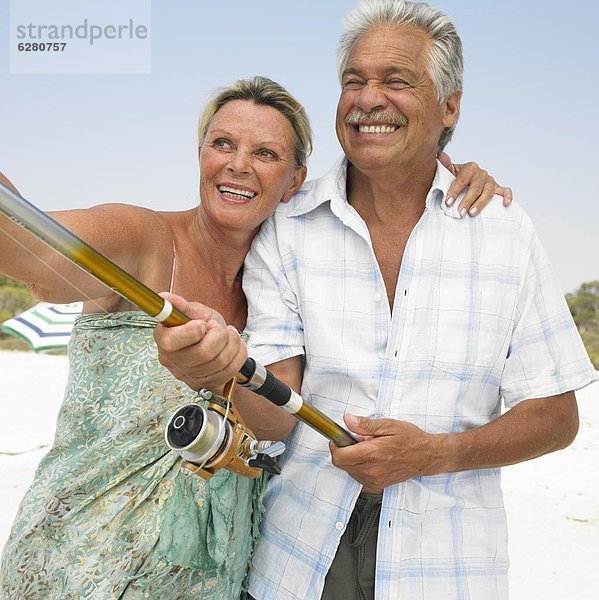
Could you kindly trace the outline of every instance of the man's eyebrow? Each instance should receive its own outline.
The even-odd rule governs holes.
[[[404,75],[408,76],[412,76],[412,77],[416,75],[415,71],[414,71],[408,67],[403,67],[394,65],[386,68],[383,72],[383,76],[388,76],[394,74]]]
[[[360,70],[354,67],[349,67],[343,71],[342,76],[343,77],[347,76],[348,75],[360,75]]]
[[[416,72],[408,67],[401,66],[395,65],[391,65],[383,70],[383,77],[388,77],[389,75],[396,74],[413,78],[417,76]],[[355,67],[349,67],[341,73],[343,78],[349,75],[353,75],[363,77],[362,72],[359,68]]]

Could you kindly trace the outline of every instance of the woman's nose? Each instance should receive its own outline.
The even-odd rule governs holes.
[[[246,173],[250,171],[251,157],[249,152],[239,149],[232,155],[227,167],[236,173]]]

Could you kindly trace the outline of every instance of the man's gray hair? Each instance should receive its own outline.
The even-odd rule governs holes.
[[[365,33],[376,26],[385,24],[399,26],[413,26],[423,30],[431,37],[432,44],[426,60],[427,72],[435,88],[439,102],[444,102],[452,93],[463,90],[463,66],[462,43],[452,20],[438,9],[421,2],[408,2],[404,0],[363,0],[344,18],[344,31],[338,44],[337,55],[338,73],[341,80],[354,46]],[[439,153],[450,140],[455,126],[444,130],[439,141],[438,148]]]

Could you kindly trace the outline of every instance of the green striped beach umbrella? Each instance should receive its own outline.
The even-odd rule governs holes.
[[[63,349],[67,346],[75,319],[82,314],[82,302],[66,304],[55,304],[42,302],[20,314],[0,324],[0,330],[23,339],[37,352],[45,352],[59,349]]]

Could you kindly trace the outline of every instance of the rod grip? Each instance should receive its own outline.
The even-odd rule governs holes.
[[[250,357],[246,361],[240,370],[240,373],[247,378],[247,382],[240,382],[241,385],[250,389],[257,394],[267,399],[275,405],[282,407],[288,404],[293,393],[290,387],[282,381],[274,376],[271,372],[257,364],[255,360]]]
[[[290,387],[249,356],[238,373],[238,381],[240,385],[249,389],[292,414],[301,421],[335,443],[339,446],[346,446],[359,442],[357,438],[316,408],[303,402],[301,396],[293,391]]]

